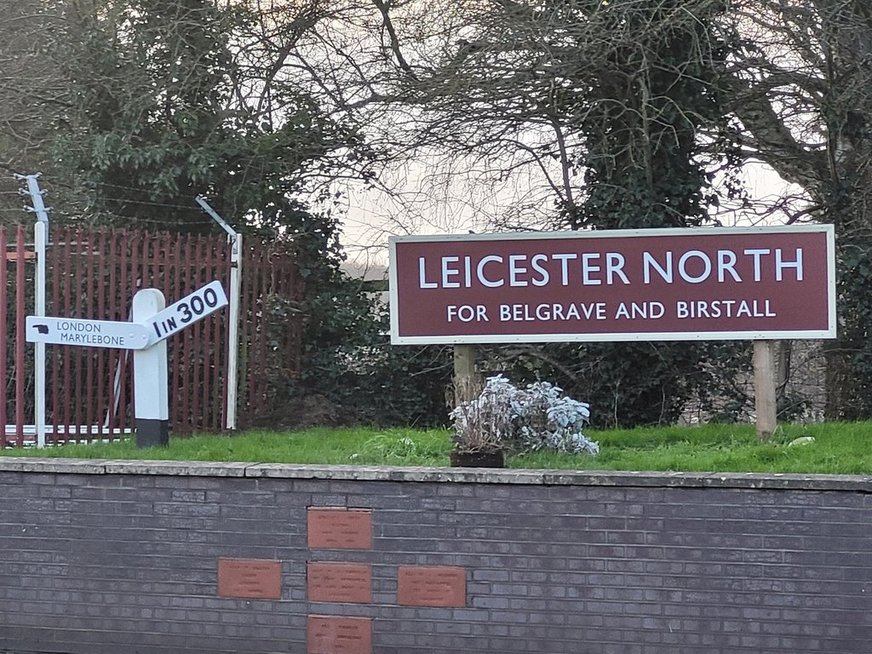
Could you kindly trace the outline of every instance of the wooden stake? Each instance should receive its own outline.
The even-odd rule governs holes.
[[[461,345],[459,344],[454,346],[454,394],[455,406],[461,402],[472,399],[478,393],[476,370],[476,350],[474,345]]]
[[[777,428],[776,393],[776,387],[773,350],[775,342],[766,340],[754,340],[753,358],[757,436],[762,441],[769,440]]]

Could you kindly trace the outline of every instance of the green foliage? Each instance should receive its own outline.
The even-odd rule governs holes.
[[[733,395],[734,389],[725,388],[725,384],[751,365],[747,349],[731,343],[627,343],[553,344],[519,351],[508,348],[494,349],[488,356],[488,367],[502,371],[520,383],[527,383],[541,379],[551,380],[573,397],[583,398],[591,407],[591,425],[599,429],[640,425],[672,425],[680,416],[688,401],[694,400],[706,411],[714,410],[721,395]],[[733,414],[730,423],[737,418]]]
[[[394,352],[386,342],[384,323],[363,291],[338,270],[345,257],[339,242],[338,199],[324,182],[350,166],[365,180],[373,153],[365,144],[358,126],[335,119],[291,79],[269,73],[264,64],[245,66],[243,43],[256,19],[242,3],[219,6],[208,0],[123,0],[82,9],[63,40],[65,68],[74,90],[68,128],[60,134],[56,152],[72,181],[88,189],[87,214],[92,221],[193,232],[216,229],[210,220],[192,200],[201,193],[248,237],[277,240],[293,250],[305,291],[303,302],[266,298],[263,306],[276,330],[302,314],[304,322],[302,379],[290,379],[281,360],[262,361],[263,374],[269,377],[277,412],[270,418],[287,423],[300,412],[334,424],[364,421],[433,423],[442,415],[441,385],[415,368],[417,352]]]
[[[293,237],[310,259],[332,246],[337,224],[329,214],[312,212],[301,198],[312,195],[307,179],[314,174],[327,178],[347,161],[366,162],[370,155],[355,126],[333,121],[306,92],[290,84],[262,90],[265,99],[246,99],[252,88],[265,85],[265,70],[241,68],[239,42],[254,17],[241,5],[219,7],[207,0],[126,0],[81,11],[62,39],[64,67],[71,83],[73,103],[57,144],[58,158],[73,181],[89,189],[87,212],[93,220],[193,231],[210,229],[211,221],[192,201],[197,194],[207,195],[224,214],[236,220],[244,232]]]
[[[326,404],[320,413],[329,424],[426,425],[446,424],[447,416],[445,390],[449,384],[453,370],[450,348],[438,346],[408,347],[391,346],[389,338],[389,317],[386,309],[361,290],[360,283],[344,277],[309,300],[304,341],[304,372],[299,384],[292,392],[304,391],[322,398]]]
[[[837,278],[837,301],[839,313],[838,340],[826,345],[828,372],[827,386],[828,394],[827,417],[848,420],[865,419],[872,415],[872,340],[870,330],[872,321],[872,230],[866,229],[856,233],[842,233],[837,246],[838,273]]]
[[[366,291],[359,280],[352,279],[336,267],[326,264],[308,270],[308,292],[302,302],[269,295],[262,306],[269,316],[269,340],[280,352],[290,320],[302,320],[302,365],[299,377],[289,374],[286,363],[275,356],[259,363],[260,374],[268,380],[273,410],[261,417],[257,424],[273,426],[345,425],[418,426],[441,425],[447,422],[446,390],[452,374],[451,349],[444,347],[395,347],[390,344],[388,310]]]
[[[832,159],[832,169],[819,190],[822,219],[835,225],[836,237],[838,339],[825,345],[827,360],[827,418],[850,420],[872,418],[872,341],[869,327],[872,322],[872,188],[872,141],[869,137],[872,123],[872,99],[868,94],[869,69],[844,71],[844,77],[830,80],[832,86],[822,99],[821,116],[831,137],[831,147],[837,150]],[[836,35],[846,37],[838,43],[847,60],[869,54],[869,47],[856,51],[846,35],[857,26],[849,11],[843,17],[840,11],[826,18],[834,22],[826,26]],[[862,33],[869,34],[868,24]]]

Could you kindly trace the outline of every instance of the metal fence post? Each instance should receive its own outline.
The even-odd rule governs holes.
[[[18,177],[26,182],[27,188],[23,193],[30,196],[33,206],[27,209],[37,214],[37,221],[34,227],[34,246],[36,258],[34,315],[43,317],[46,311],[46,248],[49,222],[48,211],[43,202],[43,192],[39,187],[38,180],[39,174]],[[37,447],[43,448],[46,443],[45,408],[46,378],[46,358],[45,343],[35,343],[34,379],[34,417]]]
[[[242,235],[235,231],[208,203],[203,196],[198,196],[194,199],[208,215],[213,218],[228,235],[228,240],[231,244],[229,299],[227,377],[227,403],[225,409],[225,427],[229,430],[235,430],[237,426],[238,380],[239,323],[243,240]]]

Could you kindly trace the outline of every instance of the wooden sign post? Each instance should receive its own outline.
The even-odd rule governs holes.
[[[776,342],[769,340],[754,340],[753,360],[756,420],[756,430],[758,438],[762,441],[768,441],[777,429],[777,414],[776,387],[773,350]]]
[[[454,369],[454,402],[456,407],[462,402],[471,400],[475,397],[480,389],[476,372],[476,347],[472,345],[458,344],[453,347]]]

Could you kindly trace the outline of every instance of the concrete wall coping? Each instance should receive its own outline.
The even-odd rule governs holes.
[[[27,457],[0,457],[0,472],[14,472],[56,474],[144,475],[330,480],[499,484],[558,486],[665,487],[763,489],[872,492],[872,475],[832,475],[810,474],[587,471],[412,467],[385,467],[342,465],[317,465],[227,462],[200,462],[141,460],[92,460]]]

